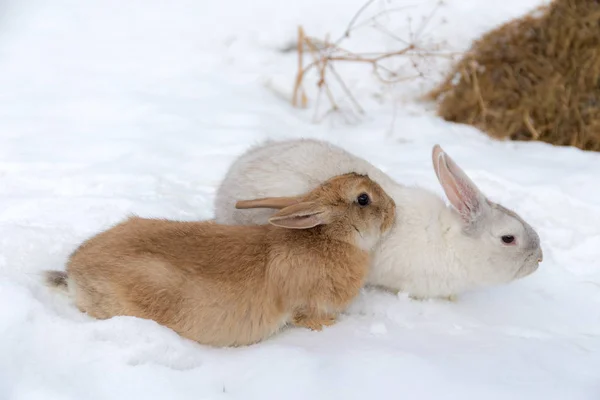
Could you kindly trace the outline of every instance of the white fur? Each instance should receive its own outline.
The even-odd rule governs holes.
[[[376,167],[336,146],[322,141],[304,139],[279,142],[269,141],[251,149],[234,162],[216,194],[216,222],[226,224],[265,224],[273,209],[236,210],[234,206],[237,200],[276,196],[294,196],[307,192],[331,177],[350,172],[367,174],[393,198],[397,206],[396,221],[391,231],[380,242],[373,253],[373,263],[367,283],[409,293],[414,297],[448,297],[477,287],[504,283],[534,273],[542,256],[538,234],[514,212],[488,201],[450,158],[440,149],[434,151],[434,167],[442,185],[453,202],[454,207],[446,205],[440,197],[424,189],[400,185]],[[506,246],[499,237],[511,234],[517,238],[515,246]],[[456,194],[450,191],[458,181],[459,187],[469,189]],[[478,205],[476,210],[464,209]]]
[[[371,252],[374,249],[381,237],[385,236],[385,234],[382,236],[378,229],[374,230],[364,231],[355,234],[355,239],[354,244],[359,248],[367,252]]]

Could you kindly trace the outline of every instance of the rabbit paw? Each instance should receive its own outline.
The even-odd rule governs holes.
[[[324,326],[333,326],[336,322],[336,316],[308,316],[303,314],[299,314],[293,317],[293,325],[306,328],[316,331],[321,331]]]
[[[451,295],[438,297],[437,299],[442,300],[450,302],[457,302],[458,300],[458,296],[454,294]],[[410,299],[416,301],[424,301],[431,300],[432,298],[426,297],[410,295],[409,296]],[[437,298],[433,298],[434,300],[435,299]]]
[[[458,296],[454,294],[452,295],[451,295],[443,297],[443,299],[448,301],[451,302],[457,302],[458,300]]]

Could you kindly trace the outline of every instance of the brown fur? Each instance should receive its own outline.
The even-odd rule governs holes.
[[[293,207],[304,204],[307,211],[317,206],[321,224],[311,229],[287,229],[270,225],[258,226],[229,226],[206,222],[183,222],[133,217],[86,241],[71,256],[67,264],[68,284],[78,308],[94,317],[102,319],[120,315],[135,316],[154,320],[189,338],[205,344],[220,346],[246,345],[260,341],[275,333],[287,323],[318,330],[335,322],[335,318],[359,292],[369,265],[368,243],[372,246],[391,226],[394,219],[395,205],[379,186],[366,177],[350,174],[333,178],[297,201]],[[361,208],[354,200],[364,191],[372,197],[372,204]],[[304,220],[304,215],[284,216],[290,211],[286,207],[272,217],[288,218]]]

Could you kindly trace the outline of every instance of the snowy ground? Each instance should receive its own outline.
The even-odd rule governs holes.
[[[296,59],[277,50],[292,42],[299,22],[313,35],[340,34],[363,0],[263,0],[226,2],[143,0],[54,0],[4,0],[0,12],[0,399],[303,399],[600,399],[600,155],[540,144],[493,142],[473,128],[449,124],[435,117],[428,106],[409,100],[432,80],[412,81],[375,99],[375,89],[361,70],[347,79],[368,113],[359,124],[346,125],[338,117],[313,125],[313,110],[297,111],[281,100],[273,91],[289,93]],[[440,142],[490,197],[519,212],[540,232],[546,258],[537,273],[510,285],[465,294],[455,303],[436,301],[421,302],[383,292],[365,291],[337,325],[319,333],[293,328],[261,344],[241,349],[212,349],[190,342],[150,321],[122,317],[104,321],[91,320],[39,284],[37,273],[44,269],[62,269],[68,254],[84,239],[131,213],[183,219],[211,218],[214,191],[233,159],[251,144],[266,137],[281,138],[304,136],[327,138],[375,163],[401,182],[416,183],[441,193],[430,165],[430,146]],[[426,30],[429,40],[445,39],[448,50],[462,50],[480,33],[539,4],[537,0],[447,0]],[[390,5],[421,4],[410,10],[416,22],[433,8],[434,1],[397,1]],[[354,45],[382,43],[365,34]],[[406,14],[396,21],[399,31],[407,26]],[[433,75],[445,64],[428,64]]]

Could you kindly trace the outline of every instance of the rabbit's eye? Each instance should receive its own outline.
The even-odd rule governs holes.
[[[361,193],[357,198],[357,203],[361,206],[365,206],[369,205],[371,201],[369,196],[365,193]]]
[[[510,244],[514,243],[515,239],[516,238],[512,235],[505,235],[501,237],[501,240],[506,244]]]

